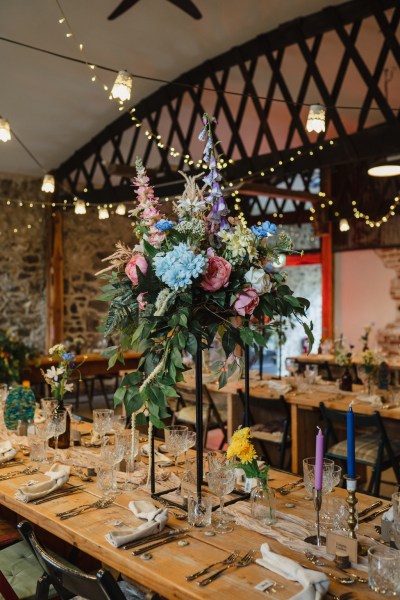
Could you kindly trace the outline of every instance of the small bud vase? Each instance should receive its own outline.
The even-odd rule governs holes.
[[[345,371],[340,381],[339,388],[340,390],[345,391],[351,392],[352,388],[353,380],[348,366],[345,366]]]
[[[273,489],[269,487],[265,481],[259,479],[255,488],[251,492],[250,496],[251,506],[251,516],[264,525],[270,525],[276,522],[276,502],[275,493]]]

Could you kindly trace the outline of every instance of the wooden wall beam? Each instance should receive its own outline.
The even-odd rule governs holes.
[[[64,334],[64,275],[63,236],[62,212],[56,212],[54,217],[49,216],[49,256],[47,270],[47,309],[46,342],[48,348],[57,343],[63,342]]]

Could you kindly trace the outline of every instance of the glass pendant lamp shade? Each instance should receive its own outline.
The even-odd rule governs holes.
[[[325,107],[320,104],[314,104],[310,106],[306,126],[307,132],[311,132],[315,131],[317,133],[325,132]]]
[[[11,132],[10,125],[7,119],[3,118],[0,118],[0,140],[4,142],[10,141],[11,139]]]
[[[46,174],[43,179],[41,190],[46,193],[54,193],[55,187],[55,181],[54,176],[50,174]]]
[[[81,215],[86,214],[86,205],[84,201],[82,200],[77,200],[75,204],[75,206],[74,210],[75,214]]]
[[[339,230],[342,232],[346,232],[350,230],[350,226],[348,221],[346,218],[342,218],[339,222]]]
[[[124,71],[119,71],[111,91],[112,98],[120,100],[123,102],[130,100],[131,96],[133,80],[132,76],[128,72],[123,70]]]
[[[126,208],[125,204],[121,203],[119,205],[118,203],[116,210],[116,214],[121,215],[119,216],[124,216],[126,213]]]
[[[99,209],[99,211],[98,216],[100,220],[104,220],[109,218],[109,212],[107,208],[105,207],[103,207]]]

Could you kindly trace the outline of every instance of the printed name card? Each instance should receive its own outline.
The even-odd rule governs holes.
[[[358,547],[358,543],[357,539],[353,539],[336,532],[328,532],[326,545],[327,553],[335,555],[344,556],[348,556],[350,561],[357,564]]]

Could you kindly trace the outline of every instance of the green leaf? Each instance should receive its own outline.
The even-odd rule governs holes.
[[[165,424],[157,417],[151,414],[150,415],[150,420],[153,425],[157,428],[159,429],[163,429],[165,428]]]
[[[143,240],[143,246],[146,253],[152,258],[153,258],[159,253],[159,249],[153,246],[144,239]]]
[[[289,303],[292,307],[297,308],[302,308],[302,306],[298,299],[293,296],[289,295],[285,295],[284,297],[285,301]]]
[[[102,357],[105,358],[109,358],[113,357],[116,354],[118,354],[119,346],[109,346],[111,347],[107,347],[101,354]]]
[[[226,371],[222,371],[219,377],[218,383],[219,389],[224,387],[227,383],[228,378],[227,373]]]
[[[235,350],[235,346],[237,345],[238,341],[238,337],[237,331],[233,328],[229,328],[225,333],[222,339],[222,345],[226,355],[228,356],[230,354]]]
[[[147,425],[147,420],[145,415],[142,411],[141,413],[137,414],[135,418],[136,425],[139,426],[143,426]]]
[[[145,399],[143,395],[141,393],[137,392],[135,394],[129,397],[129,394],[125,399],[125,405],[127,416],[129,416],[133,413],[138,411],[143,405],[145,403]]]
[[[257,331],[253,331],[254,340],[257,345],[262,346],[262,347],[266,345],[268,341],[268,339],[258,332]]]
[[[177,348],[173,348],[172,352],[171,353],[171,362],[172,360],[176,368],[181,369],[183,368],[181,353]]]
[[[115,391],[114,396],[114,404],[115,408],[117,406],[123,402],[127,391],[126,388],[122,387],[120,387]]]
[[[246,344],[250,346],[252,346],[254,338],[253,332],[250,328],[246,327],[240,329],[240,337],[244,344]]]
[[[193,356],[195,356],[197,351],[197,342],[196,338],[193,334],[189,332],[188,335],[186,345],[186,350]]]
[[[121,383],[121,386],[129,386],[141,383],[143,379],[143,373],[139,371],[134,371],[134,372],[127,374],[123,379]]]
[[[161,388],[166,398],[173,397],[179,397],[179,395],[173,387],[164,385],[160,385]]]

